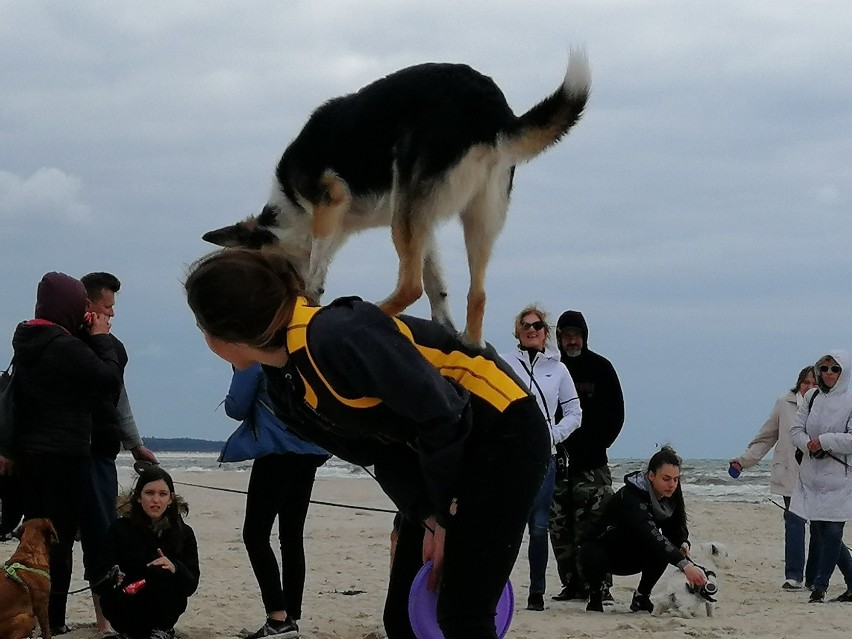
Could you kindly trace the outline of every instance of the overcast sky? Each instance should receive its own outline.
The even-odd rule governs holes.
[[[569,46],[585,46],[591,62],[593,89],[583,120],[558,146],[518,169],[507,224],[495,248],[487,285],[486,338],[503,352],[513,346],[511,318],[527,302],[538,301],[556,317],[567,308],[583,311],[590,326],[590,347],[612,360],[625,390],[627,421],[611,457],[647,457],[661,442],[671,442],[684,456],[728,458],[740,452],[800,369],[831,348],[852,348],[850,278],[852,147],[852,5],[846,1],[751,2],[529,1],[152,2],[0,2],[0,330],[0,360],[8,362],[15,323],[32,317],[36,284],[45,271],[58,270],[77,276],[96,269],[113,272],[123,281],[113,328],[128,348],[127,388],[142,435],[225,438],[237,425],[216,408],[227,390],[231,369],[208,351],[183,298],[181,283],[189,262],[211,249],[200,235],[261,210],[282,151],[317,105],[407,65],[428,61],[465,62],[495,79],[518,114],[554,90],[563,77]],[[387,296],[395,282],[396,260],[387,228],[353,237],[330,268],[326,299],[353,293],[373,301]],[[460,229],[454,221],[441,232],[442,248],[455,317],[462,320],[468,279]],[[425,316],[429,307],[420,301],[412,312]]]

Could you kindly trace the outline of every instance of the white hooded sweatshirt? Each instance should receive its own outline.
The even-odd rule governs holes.
[[[799,474],[799,479],[791,497],[790,511],[806,519],[820,521],[852,521],[852,467],[847,465],[852,463],[852,397],[849,392],[850,364],[849,354],[841,349],[827,352],[843,369],[834,387],[826,390],[821,381],[821,372],[815,369],[819,389],[813,389],[807,392],[791,429],[791,438],[794,445],[804,453]],[[808,454],[807,442],[817,437],[825,454],[819,459]],[[810,399],[818,391],[812,406],[809,411]]]

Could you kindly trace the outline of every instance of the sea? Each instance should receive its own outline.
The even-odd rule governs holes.
[[[720,501],[754,503],[769,501],[779,502],[781,498],[769,492],[771,465],[767,460],[745,471],[736,479],[728,475],[728,461],[721,459],[685,459],[681,468],[681,480],[684,493],[687,498],[702,501]],[[156,457],[167,471],[181,471],[199,476],[192,481],[203,485],[205,475],[223,471],[249,472],[252,461],[233,463],[219,463],[217,459],[218,453],[210,452],[156,452]],[[333,457],[319,469],[316,477],[337,478],[373,481],[372,477],[362,468]],[[634,459],[612,459],[610,463],[614,490],[622,486],[624,475],[636,470],[644,470],[648,460]],[[133,459],[128,453],[122,453],[117,460],[118,470],[132,473]]]

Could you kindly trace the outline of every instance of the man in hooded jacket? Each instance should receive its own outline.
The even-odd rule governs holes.
[[[578,550],[581,544],[589,539],[602,515],[606,503],[613,494],[611,474],[608,465],[607,451],[620,432],[624,421],[624,404],[621,386],[614,368],[608,359],[588,349],[588,328],[583,315],[579,311],[567,310],[557,320],[557,339],[562,361],[569,370],[579,396],[582,413],[581,425],[561,445],[561,456],[568,459],[556,478],[550,521],[550,534],[559,576],[563,586],[562,591],[553,597],[554,600],[586,599],[588,588],[581,578],[577,562]],[[612,599],[607,590],[604,594],[604,603],[610,603]]]

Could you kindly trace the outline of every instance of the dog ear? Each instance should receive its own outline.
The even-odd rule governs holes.
[[[201,236],[203,240],[222,247],[231,248],[239,248],[258,249],[277,242],[277,236],[265,227],[258,225],[255,218],[208,232]]]
[[[719,553],[719,551],[715,543],[711,543],[711,555],[718,555]]]

